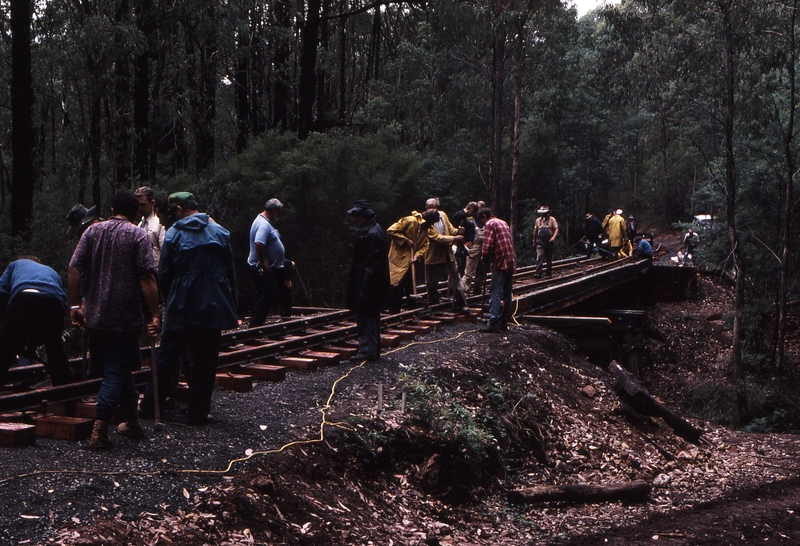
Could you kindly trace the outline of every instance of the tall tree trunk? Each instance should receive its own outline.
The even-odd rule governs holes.
[[[130,140],[131,120],[129,106],[130,98],[130,80],[129,63],[127,58],[118,58],[115,63],[115,90],[113,120],[115,126],[114,137],[115,146],[114,161],[114,186],[117,190],[130,187]]]
[[[317,111],[318,119],[327,122],[328,110],[330,102],[327,80],[327,75],[323,65],[317,75]],[[320,25],[320,46],[323,51],[329,50],[330,44],[329,36],[330,18],[329,20],[330,8],[330,0],[323,0],[322,5],[322,15]]]
[[[346,55],[347,31],[348,17],[344,17],[340,19],[339,28],[339,122],[344,123],[346,112]],[[341,10],[345,7],[343,2]]]
[[[30,0],[11,0],[12,64],[11,93],[12,121],[12,150],[13,156],[11,210],[11,235],[20,235],[28,239],[30,223],[33,217],[33,197],[35,177],[34,170],[34,148],[35,144],[32,115],[33,103],[31,45],[31,32],[32,4]]]
[[[318,33],[320,17],[321,0],[306,0],[307,9],[305,21],[301,29],[301,44],[298,119],[298,136],[302,139],[306,138],[312,129],[314,118],[314,104],[316,96],[316,62],[318,46]]]
[[[201,17],[199,32],[199,63],[196,75],[196,97],[198,110],[196,112],[196,137],[197,141],[195,162],[197,172],[201,172],[213,164],[215,152],[215,136],[214,127],[216,107],[216,85],[217,81],[216,70],[216,28],[217,24],[214,4],[209,1]]]
[[[519,175],[522,107],[523,68],[524,48],[524,38],[525,22],[524,18],[519,22],[515,55],[515,65],[516,69],[515,80],[515,95],[513,129],[513,142],[511,176],[511,192],[509,222],[512,240],[515,240],[517,221],[517,210]]]
[[[102,118],[102,105],[101,90],[96,87],[92,90],[92,98],[90,124],[91,171],[93,206],[95,206],[98,214],[102,214],[102,200],[100,162],[101,162],[102,142],[101,124]]]
[[[731,18],[733,0],[725,0],[720,3],[724,34],[725,50],[725,95],[723,103],[724,115],[723,125],[724,133],[726,207],[727,229],[728,239],[731,246],[735,276],[734,307],[734,319],[732,335],[732,361],[735,377],[741,380],[745,376],[742,356],[743,338],[743,322],[745,302],[745,266],[737,233],[735,217],[736,213],[737,176],[734,152],[735,89],[736,77],[736,54],[734,46],[733,28]],[[740,410],[743,401],[740,394]]]
[[[289,62],[291,48],[290,44],[283,34],[290,35],[292,28],[292,18],[290,9],[283,0],[274,0],[274,12],[278,27],[283,31],[274,47],[274,69],[275,79],[274,83],[273,114],[272,127],[278,127],[282,133],[289,129],[290,96]]]
[[[797,59],[796,27],[798,4],[798,0],[794,0],[789,8],[790,12],[789,18],[788,47],[790,54],[786,68],[788,73],[789,93],[790,100],[788,101],[789,115],[786,126],[783,130],[783,147],[786,175],[782,232],[783,245],[781,259],[781,270],[778,300],[778,319],[777,324],[775,362],[778,369],[783,369],[785,355],[784,344],[786,335],[789,264],[791,249],[791,231],[793,211],[793,179],[795,170],[792,149],[793,138],[795,131],[794,124],[796,105],[796,74],[795,63]]]
[[[366,82],[370,81],[373,77],[377,78],[379,73],[380,51],[381,16],[381,7],[377,6],[374,10],[371,33],[370,49],[368,61],[368,67],[366,71]]]
[[[236,103],[237,129],[236,148],[237,154],[241,154],[246,149],[250,132],[250,115],[249,94],[250,90],[249,77],[249,65],[251,41],[251,37],[248,24],[247,31],[241,29],[238,42],[238,57],[236,71],[234,76]]]
[[[153,27],[151,22],[152,14],[152,0],[139,0],[134,7],[138,29],[146,36],[147,44],[146,50],[138,54],[134,61],[133,110],[134,152],[134,163],[133,172],[138,178],[141,185],[147,183],[150,177],[150,150],[153,143],[149,119],[150,113],[150,69],[149,65],[151,54]]]
[[[502,104],[505,70],[505,29],[498,17],[494,31],[492,74],[492,108],[491,141],[489,173],[489,183],[490,205],[496,211],[499,204],[499,191],[501,176],[502,138],[503,127]]]

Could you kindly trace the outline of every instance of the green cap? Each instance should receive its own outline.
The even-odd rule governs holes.
[[[169,209],[172,210],[179,206],[185,209],[187,206],[196,207],[196,202],[195,198],[193,194],[189,192],[178,192],[170,195],[168,199]]]

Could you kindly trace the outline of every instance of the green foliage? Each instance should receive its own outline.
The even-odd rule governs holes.
[[[698,418],[749,432],[796,432],[800,427],[800,402],[793,386],[783,378],[767,377],[760,378],[752,377],[742,383],[741,391],[731,384],[719,383],[705,383],[693,388],[688,399],[692,413]],[[744,401],[743,407],[739,406]]]
[[[435,434],[445,442],[455,444],[471,458],[479,458],[485,455],[493,446],[495,439],[488,425],[492,421],[484,409],[475,407],[468,407],[461,403],[455,395],[432,374],[433,366],[427,365],[421,369],[419,374],[401,376],[400,381],[407,393],[407,407],[409,412],[422,422]],[[498,386],[494,386],[494,396],[498,395]]]

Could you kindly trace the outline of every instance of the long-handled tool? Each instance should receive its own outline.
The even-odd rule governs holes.
[[[151,353],[151,368],[154,396],[154,416],[155,420],[154,429],[156,431],[161,431],[162,429],[160,410],[159,387],[156,357],[156,337],[150,337]]]
[[[416,272],[415,263],[413,259],[413,246],[412,249],[412,254],[410,264],[411,271],[412,277],[412,290],[413,296],[417,296],[417,289]]]
[[[86,331],[80,328],[81,342],[81,352],[82,374],[82,379],[86,381],[87,375],[87,363],[86,340]]]
[[[480,308],[479,317],[481,318],[483,317],[485,298],[486,296],[487,282],[485,271],[483,272],[482,291],[482,292]]]

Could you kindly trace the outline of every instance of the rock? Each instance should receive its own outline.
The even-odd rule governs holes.
[[[592,385],[588,385],[584,387],[583,388],[581,392],[586,396],[589,398],[593,398],[596,394],[596,390]]]

